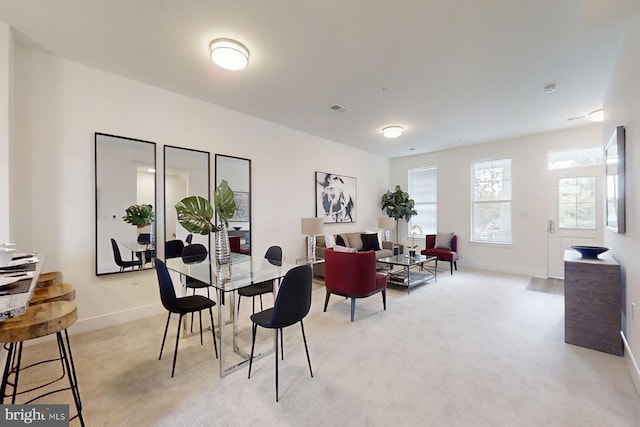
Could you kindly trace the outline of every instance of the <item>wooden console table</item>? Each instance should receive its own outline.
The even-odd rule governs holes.
[[[565,286],[565,342],[584,347],[621,356],[623,355],[623,346],[620,334],[621,326],[622,294],[621,273],[619,264],[608,251],[600,255],[597,259],[583,259],[575,250],[566,250],[564,256]]]

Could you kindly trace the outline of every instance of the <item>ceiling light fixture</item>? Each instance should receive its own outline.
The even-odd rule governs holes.
[[[249,59],[249,51],[245,46],[235,40],[223,38],[219,38],[212,41],[210,45],[210,51],[211,59],[219,66],[225,69],[234,71],[241,70],[247,67]]]
[[[588,116],[589,121],[594,122],[602,122],[604,119],[604,110],[602,109],[598,109],[600,110],[596,110],[589,113]]]
[[[402,135],[404,129],[400,126],[389,126],[382,129],[382,133],[384,137],[389,138],[396,138]]]
[[[552,84],[549,84],[544,87],[544,91],[547,93],[554,93],[557,89],[557,87],[555,83],[550,83]]]

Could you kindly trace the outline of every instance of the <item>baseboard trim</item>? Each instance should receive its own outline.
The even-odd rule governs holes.
[[[632,379],[637,393],[640,397],[640,368],[627,341],[625,336],[624,331],[620,331],[621,336],[624,344],[625,350],[625,358],[627,362]]]
[[[148,305],[99,316],[92,317],[78,320],[69,330],[69,334],[75,334],[93,331],[122,324],[163,313],[167,312],[160,303],[156,303]]]

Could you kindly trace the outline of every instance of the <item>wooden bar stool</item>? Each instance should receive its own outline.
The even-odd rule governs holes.
[[[62,276],[63,278],[62,272],[58,271],[48,272],[40,274],[37,279],[36,288],[46,287],[55,284],[62,283]]]
[[[71,284],[65,283],[57,283],[59,284],[54,284],[44,287],[34,289],[29,305],[33,305],[56,301],[73,301],[75,298],[75,289]]]
[[[82,426],[84,426],[84,421],[82,415],[82,407],[74,364],[67,330],[77,319],[77,308],[75,303],[67,301],[54,301],[29,306],[23,315],[6,320],[0,321],[0,342],[5,343],[4,348],[8,351],[0,388],[0,403],[4,404],[5,398],[11,397],[11,404],[15,404],[17,395],[37,390],[59,381],[67,375],[69,386],[46,392],[23,403],[28,404],[42,397],[67,390],[71,390],[77,411],[76,415],[70,419],[78,417]],[[42,337],[56,333],[57,342],[60,357],[52,360],[37,362],[25,367],[21,367],[22,354],[24,341]],[[62,375],[57,379],[30,389],[18,392],[19,374],[26,369],[41,364],[61,360],[62,370]],[[7,394],[7,386],[12,387],[12,394]]]

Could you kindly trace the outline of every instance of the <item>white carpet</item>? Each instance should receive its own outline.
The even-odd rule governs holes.
[[[390,287],[387,293],[387,311],[383,311],[380,295],[357,301],[355,323],[349,321],[350,301],[332,295],[327,313],[323,313],[324,287],[315,283],[311,313],[304,322],[315,378],[309,376],[299,325],[285,329],[285,361],[280,363],[280,403],[275,403],[273,355],[255,363],[250,381],[245,369],[220,379],[218,361],[214,358],[210,330],[202,347],[197,336],[181,339],[175,377],[170,377],[177,316],[172,320],[162,361],[157,360],[166,316],[160,316],[71,338],[79,379],[87,426],[466,426],[640,426],[640,401],[622,358],[564,343],[564,296],[527,290],[530,277],[460,270],[452,276],[442,271],[437,282],[414,288],[409,296],[404,289]],[[244,300],[241,314],[246,320],[240,336],[249,349],[250,331],[248,319],[250,303]],[[53,342],[28,347],[25,358],[52,350]],[[271,332],[260,328],[258,337],[263,348],[271,344]]]

